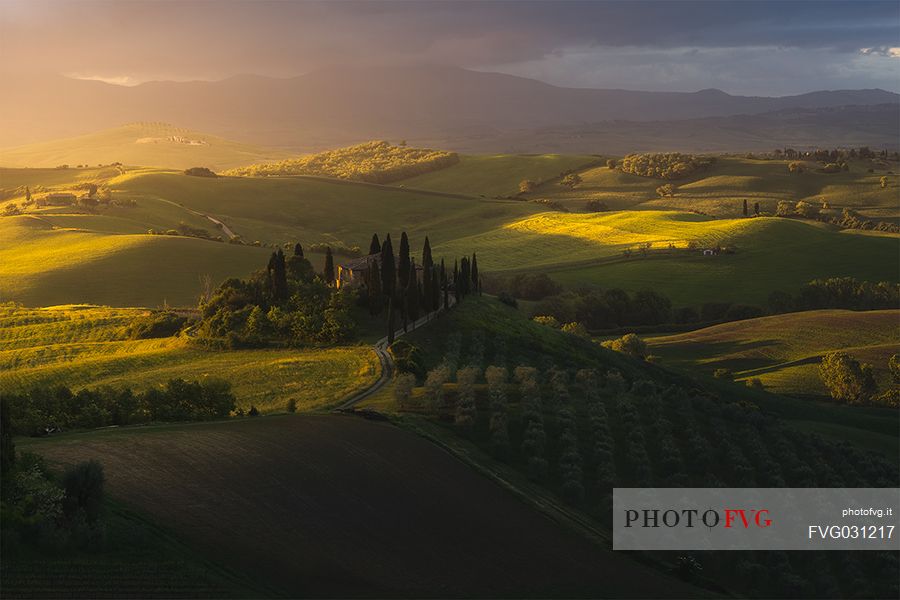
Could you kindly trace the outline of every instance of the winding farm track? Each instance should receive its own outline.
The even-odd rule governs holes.
[[[393,374],[394,364],[391,355],[387,350],[388,344],[388,336],[380,339],[373,345],[373,349],[378,356],[381,364],[381,375],[371,386],[353,395],[334,408],[335,411],[344,411],[351,410],[355,405],[376,393],[387,383]],[[448,309],[442,308],[419,319],[407,327],[407,332],[402,329],[396,330],[394,334],[395,341],[406,333],[413,331],[433,320],[454,306],[455,300],[451,295]]]

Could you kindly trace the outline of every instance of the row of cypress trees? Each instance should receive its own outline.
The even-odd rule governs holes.
[[[388,313],[388,336],[392,339],[398,317],[404,329],[421,317],[437,310],[449,308],[451,293],[456,303],[470,293],[480,293],[481,287],[476,255],[455,261],[451,273],[442,258],[439,264],[434,261],[429,238],[425,237],[421,257],[422,264],[418,267],[410,254],[410,244],[406,232],[401,233],[399,252],[395,255],[390,234],[386,235],[384,242],[380,241],[377,233],[372,236],[368,255],[380,255],[380,261],[371,261],[365,282],[368,305],[371,314],[376,315],[387,309]]]

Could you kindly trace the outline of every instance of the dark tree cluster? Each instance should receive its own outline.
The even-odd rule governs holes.
[[[219,176],[209,169],[205,167],[193,167],[185,170],[183,174],[190,176],[202,177],[215,178]]]
[[[247,279],[228,279],[211,296],[200,304],[201,320],[197,328],[197,340],[207,345],[233,348],[266,346],[273,342],[300,345],[315,343],[332,343],[348,339],[356,328],[351,313],[354,293],[335,289],[334,261],[327,252],[324,272],[318,275],[303,254],[302,244],[296,243],[289,257],[280,249],[272,253],[265,269],[255,273]]]
[[[545,273],[521,273],[508,277],[483,276],[484,291],[497,295],[505,293],[517,299],[536,301],[551,296],[559,294],[563,291],[562,286]]]
[[[227,417],[236,406],[229,382],[216,379],[206,379],[198,381],[187,381],[180,379],[170,379],[165,385],[138,392],[126,387],[85,388],[75,392],[65,386],[39,387],[22,394],[4,394],[4,400],[13,424],[13,434],[36,436],[73,429],[174,421],[196,421]]]
[[[768,300],[770,312],[774,314],[799,311],[825,309],[870,310],[900,309],[900,284],[885,282],[872,283],[867,281],[859,281],[851,277],[814,280],[802,287],[798,293],[793,295],[782,291],[776,291],[771,293]]]
[[[626,173],[647,177],[672,180],[685,178],[697,171],[711,166],[715,162],[715,157],[704,157],[673,152],[667,153],[631,154],[624,157],[619,164],[619,168]]]
[[[884,160],[900,160],[900,155],[897,151],[879,150],[873,150],[866,146],[855,148],[841,148],[806,150],[798,150],[793,148],[775,149],[768,157],[779,159],[796,160],[812,160],[825,163],[844,163],[849,160],[857,159],[873,159],[880,158]]]

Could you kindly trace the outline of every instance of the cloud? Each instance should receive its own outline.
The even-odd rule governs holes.
[[[749,80],[760,81],[767,52],[774,76],[792,79],[797,87],[818,88],[814,73],[840,72],[847,76],[845,85],[830,75],[826,85],[849,88],[852,81],[863,79],[879,87],[897,87],[896,67],[854,62],[854,58],[896,57],[900,3],[893,1],[854,2],[852,8],[837,2],[724,2],[660,1],[604,2],[320,2],[234,1],[209,2],[182,0],[177,2],[82,0],[77,2],[44,0],[0,0],[0,71],[74,73],[126,83],[156,79],[217,79],[240,73],[289,76],[338,64],[393,64],[434,63],[507,71],[570,85],[658,88],[661,84],[675,88],[739,85]],[[792,50],[813,60],[814,72],[790,58]]]
[[[900,47],[895,47],[882,46],[878,47],[868,47],[859,49],[859,53],[863,55],[874,55],[892,58],[900,58]]]

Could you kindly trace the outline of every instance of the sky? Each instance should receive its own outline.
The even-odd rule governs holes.
[[[682,91],[716,88],[743,95],[786,95],[822,89],[879,88],[900,92],[900,1],[762,1],[478,2],[348,2],[186,1],[0,0],[0,74],[54,73],[131,85],[151,80],[213,80],[246,73],[282,77],[348,64],[381,65],[442,64],[530,77],[560,86]]]

